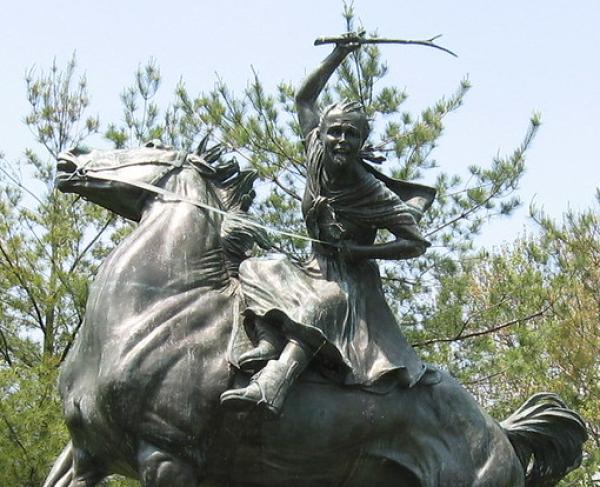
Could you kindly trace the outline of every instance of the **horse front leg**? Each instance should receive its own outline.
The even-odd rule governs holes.
[[[177,457],[155,446],[145,442],[142,442],[138,451],[138,467],[139,477],[142,487],[196,487],[199,483],[199,477],[194,467]]]
[[[89,455],[82,450],[75,447],[69,442],[55,462],[55,464],[42,487],[94,487],[105,478],[106,473],[95,466],[89,459]]]

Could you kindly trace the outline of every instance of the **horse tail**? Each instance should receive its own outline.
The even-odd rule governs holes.
[[[55,462],[45,482],[42,487],[66,486],[70,485],[73,477],[73,447],[70,441],[65,447]]]
[[[583,444],[588,437],[584,420],[575,412],[567,408],[565,404],[556,394],[548,393],[538,393],[529,398],[520,408],[500,424],[512,445],[526,474],[526,487],[540,487],[553,485],[568,473],[581,464]]]

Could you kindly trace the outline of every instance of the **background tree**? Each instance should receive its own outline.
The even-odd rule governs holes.
[[[422,225],[433,245],[423,258],[406,262],[388,263],[385,269],[385,280],[391,303],[395,303],[399,319],[412,341],[422,341],[423,325],[436,306],[435,297],[442,279],[449,279],[461,269],[462,264],[473,258],[473,237],[480,232],[486,222],[498,216],[508,216],[521,204],[516,192],[524,170],[524,156],[539,126],[539,116],[533,116],[520,145],[509,156],[496,158],[487,166],[471,165],[466,176],[441,171],[432,154],[443,132],[443,119],[460,107],[470,86],[466,78],[452,95],[442,98],[416,116],[403,110],[406,93],[393,86],[381,86],[388,71],[377,45],[368,45],[353,53],[336,73],[321,101],[323,105],[345,98],[360,100],[371,118],[374,129],[368,143],[388,157],[382,169],[396,177],[408,180],[419,180],[438,189],[437,199]],[[255,210],[261,221],[276,229],[305,234],[300,208],[305,176],[304,154],[300,131],[294,110],[294,86],[282,82],[273,95],[266,92],[257,74],[253,76],[242,96],[235,96],[221,80],[212,91],[192,96],[182,83],[176,90],[176,98],[168,113],[175,122],[173,131],[165,125],[165,132],[172,142],[191,146],[200,134],[208,132],[212,138],[228,145],[240,159],[258,171],[267,188],[259,192],[260,198]],[[302,258],[311,251],[306,241],[273,236],[276,248]],[[357,32],[352,6],[346,5],[344,11],[344,30]],[[426,356],[430,349],[422,349]]]
[[[99,119],[85,114],[89,104],[86,78],[76,76],[76,64],[74,56],[62,70],[54,61],[47,72],[30,71],[26,76],[27,97],[31,110],[24,121],[42,150],[26,149],[22,160],[12,165],[2,158],[0,168],[0,460],[0,485],[40,486],[47,473],[49,462],[67,439],[55,390],[57,371],[82,323],[88,285],[95,273],[99,260],[113,244],[110,238],[115,229],[114,216],[75,197],[53,191],[55,164],[59,152],[82,143],[88,136],[99,132]]]
[[[438,297],[437,310],[425,324],[429,337],[423,344],[434,348],[440,359],[495,417],[504,417],[528,396],[538,391],[551,391],[558,394],[587,421],[590,436],[583,468],[572,473],[561,485],[595,485],[599,482],[600,450],[600,326],[600,193],[598,206],[580,214],[568,212],[560,224],[536,212],[534,216],[540,227],[540,235],[525,237],[506,247],[495,255],[482,254],[482,259],[473,261],[465,272],[443,281]],[[452,333],[444,335],[450,327]]]
[[[415,115],[403,110],[407,94],[397,88],[383,85],[388,68],[373,44],[354,53],[337,72],[322,100],[323,105],[342,98],[361,99],[374,127],[369,143],[388,158],[382,169],[396,177],[437,186],[438,198],[422,225],[433,246],[422,259],[385,265],[386,291],[409,338],[425,358],[448,367],[499,418],[530,394],[543,389],[556,391],[585,415],[598,443],[598,406],[592,402],[598,369],[598,280],[589,267],[596,262],[583,243],[592,239],[598,247],[598,222],[593,213],[570,217],[564,227],[542,218],[543,237],[521,241],[493,256],[474,248],[473,238],[490,219],[509,215],[521,204],[516,193],[524,168],[524,157],[540,123],[534,114],[517,149],[505,157],[497,157],[487,165],[471,165],[463,176],[440,170],[432,154],[444,129],[444,119],[460,107],[469,89],[468,79],[461,82],[456,91]],[[30,73],[26,80],[31,112],[25,120],[43,151],[41,155],[29,149],[14,169],[3,159],[0,200],[0,445],[0,485],[39,485],[66,439],[55,391],[56,372],[82,322],[87,288],[103,255],[129,230],[127,224],[77,198],[51,191],[56,154],[101,131],[98,118],[85,115],[89,104],[85,78],[76,78],[74,59],[61,71],[54,62],[48,73]],[[255,71],[245,91],[236,96],[221,79],[212,90],[192,95],[181,82],[170,105],[161,111],[155,100],[161,81],[159,68],[152,60],[138,68],[132,85],[122,92],[123,119],[108,124],[102,134],[117,148],[137,146],[154,137],[190,151],[206,135],[230,148],[242,164],[258,170],[262,181],[254,211],[260,221],[274,228],[305,234],[299,207],[305,176],[303,148],[294,108],[294,86],[284,82],[268,94]],[[274,246],[284,252],[303,257],[311,250],[303,239],[280,238],[273,234]],[[590,453],[585,471],[575,474],[571,485],[586,485],[600,459]],[[357,31],[351,6],[344,7],[344,29]],[[591,347],[574,347],[572,326],[576,331]],[[110,485],[137,485],[116,478]]]

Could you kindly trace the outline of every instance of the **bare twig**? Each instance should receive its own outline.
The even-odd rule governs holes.
[[[117,215],[114,214],[110,214],[109,218],[97,233],[90,241],[86,246],[77,256],[74,260],[68,272],[73,272],[82,258],[91,248],[98,240],[103,234],[106,230],[114,221]]]
[[[500,188],[492,190],[490,194],[485,200],[480,203],[475,205],[451,220],[444,222],[440,225],[429,232],[425,236],[426,238],[455,223],[461,220],[466,218],[480,208],[483,207],[493,198],[500,192]]]
[[[447,53],[455,57],[459,57],[455,53],[448,49],[433,42],[441,37],[440,34],[424,40],[409,40],[399,39],[377,38],[367,38],[356,35],[343,35],[345,36],[325,37],[318,38],[314,41],[314,45],[317,46],[325,44],[391,44],[414,45],[418,45],[435,48]]]
[[[10,173],[0,166],[0,171],[15,184],[22,190],[24,191],[32,197],[41,205],[43,204],[39,197],[10,174]]]

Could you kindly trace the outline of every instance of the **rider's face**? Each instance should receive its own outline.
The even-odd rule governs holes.
[[[343,165],[357,159],[363,142],[363,136],[360,129],[363,125],[362,115],[356,112],[346,113],[342,113],[335,111],[331,111],[326,117],[322,126],[322,131],[321,135],[327,157],[336,165]]]

